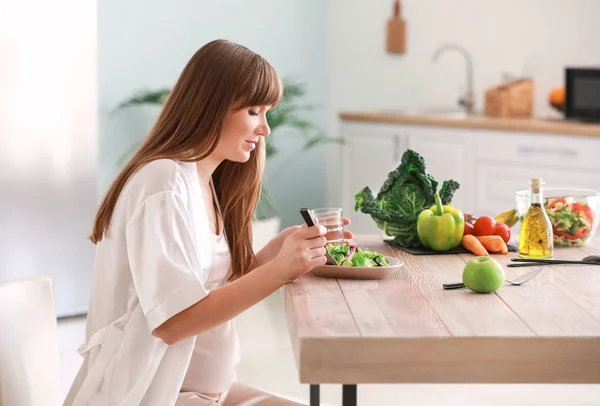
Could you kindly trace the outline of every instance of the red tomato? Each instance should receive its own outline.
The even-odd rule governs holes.
[[[591,228],[584,228],[577,230],[575,234],[573,235],[572,235],[560,230],[554,230],[554,234],[555,234],[569,240],[576,240],[584,237],[588,235],[591,230]]]
[[[464,225],[464,230],[463,235],[470,235],[474,234],[474,228],[473,224],[469,222],[465,222]]]
[[[490,216],[480,216],[476,221],[474,225],[474,234],[477,236],[494,235],[496,228],[496,222],[494,218]]]
[[[550,204],[546,206],[547,209],[551,209],[555,207],[558,203],[560,203],[564,206],[566,206],[567,205],[566,200],[565,198],[557,198]]]
[[[510,239],[511,235],[511,233],[509,227],[505,224],[497,224],[496,230],[495,231],[495,235],[499,236],[503,239],[505,243],[508,243]]]

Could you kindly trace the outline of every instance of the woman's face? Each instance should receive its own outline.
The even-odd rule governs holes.
[[[235,162],[244,162],[248,161],[252,152],[257,146],[259,139],[270,134],[270,129],[267,122],[266,114],[271,106],[257,106],[255,107],[246,107],[238,111],[229,113],[224,122],[223,134],[213,154],[216,157],[220,160],[227,160]]]

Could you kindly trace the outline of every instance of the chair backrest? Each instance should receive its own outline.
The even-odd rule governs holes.
[[[50,278],[46,276],[40,276],[0,284],[0,404],[6,406],[10,405],[29,406],[51,406],[60,405],[62,401],[61,394],[57,324],[53,288]]]

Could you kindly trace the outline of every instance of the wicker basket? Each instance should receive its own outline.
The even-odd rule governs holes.
[[[534,86],[533,80],[529,79],[520,79],[504,83],[497,87],[492,88],[486,91],[485,96],[485,115],[492,117],[531,117],[533,112]]]

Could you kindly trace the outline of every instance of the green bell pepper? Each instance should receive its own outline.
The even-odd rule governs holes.
[[[423,210],[419,215],[417,221],[417,230],[420,241],[427,248],[437,251],[448,251],[458,246],[461,242],[464,230],[464,217],[461,211],[449,205],[442,206],[441,199],[436,192],[435,197],[436,204],[429,209]]]

